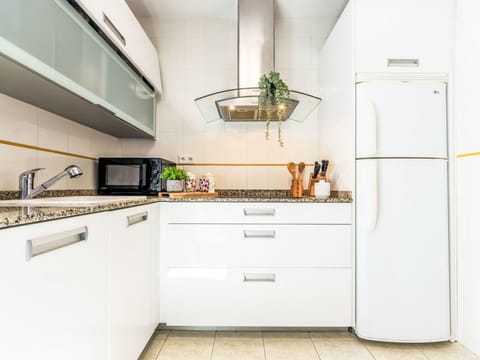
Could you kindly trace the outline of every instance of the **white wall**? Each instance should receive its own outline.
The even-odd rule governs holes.
[[[355,92],[354,85],[355,81],[353,36],[352,3],[349,2],[325,44],[321,52],[319,60],[319,79],[320,95],[324,100],[319,109],[319,153],[332,162],[331,176],[333,189],[353,189],[355,176]]]
[[[193,99],[215,91],[237,87],[236,76],[236,21],[232,19],[165,19],[153,24],[150,19],[145,18],[141,21],[159,52],[162,76],[164,80],[164,95],[158,104],[157,141],[139,140],[123,140],[123,153],[130,155],[160,156],[175,160],[178,154],[193,154],[197,163],[285,163],[289,161],[312,162],[332,154],[326,146],[319,149],[319,134],[322,120],[315,111],[303,124],[289,121],[283,124],[284,148],[278,146],[274,130],[269,141],[265,141],[265,124],[231,124],[220,121],[207,124],[198,111]],[[291,88],[318,96],[318,60],[321,48],[333,24],[323,19],[278,19],[276,33],[276,68]],[[217,188],[289,188],[289,174],[286,167],[215,166],[211,167],[193,167],[189,169],[199,175],[207,171],[215,173]],[[272,124],[272,130],[276,129],[276,124]]]
[[[480,356],[480,221],[480,156],[457,158],[456,165],[457,187],[456,191],[457,201],[457,234],[458,262],[458,280],[459,340]],[[476,0],[457,0],[456,42],[454,84],[454,116],[456,137],[455,145],[457,155],[467,153],[480,152],[480,109],[478,105],[480,74],[480,42],[479,38],[480,30],[480,2]]]
[[[64,118],[4,95],[0,93],[0,140],[3,140],[96,158],[101,155],[121,155],[121,144],[118,139],[86,127]],[[51,153],[8,145],[0,144],[0,190],[18,190],[18,175],[25,170],[39,167],[46,169],[38,172],[36,183],[39,184],[62,170],[70,164],[76,164],[83,170],[84,174],[76,179],[63,179],[50,189],[96,189],[96,161]]]

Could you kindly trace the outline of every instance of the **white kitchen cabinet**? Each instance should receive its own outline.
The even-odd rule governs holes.
[[[376,0],[357,0],[355,13],[356,59],[356,73],[428,73],[447,74],[449,70],[451,43],[451,20],[452,12],[450,0],[398,0],[394,1]]]
[[[28,359],[51,360],[77,359],[102,360],[108,359],[108,226],[108,213],[101,213],[0,230],[0,263],[2,294],[0,298],[0,359]]]
[[[158,221],[153,213],[155,205],[123,209],[111,213],[110,264],[110,332],[111,360],[129,360],[136,359],[140,354],[153,333],[157,323],[154,319],[153,298],[153,278],[154,274],[153,261],[154,236],[153,223]]]
[[[351,217],[351,204],[345,203],[177,203],[161,203],[160,272],[160,321],[172,326],[332,326],[344,327],[353,325],[353,283]]]
[[[146,34],[125,0],[106,0],[102,1],[88,0],[80,0],[79,2],[83,9],[92,17],[105,33],[108,37],[140,71],[143,75],[155,88],[160,93],[162,93],[162,88],[159,65],[158,54],[156,49]]]
[[[457,193],[457,226],[458,270],[459,320],[459,340],[479,355],[480,353],[480,285],[477,277],[480,272],[480,264],[478,260],[480,253],[480,224],[479,220],[480,210],[480,155],[457,159]]]

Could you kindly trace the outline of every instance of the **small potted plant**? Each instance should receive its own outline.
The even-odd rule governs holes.
[[[182,192],[184,189],[185,181],[188,177],[187,173],[183,170],[175,167],[166,167],[159,177],[162,179],[167,180],[167,192]]]

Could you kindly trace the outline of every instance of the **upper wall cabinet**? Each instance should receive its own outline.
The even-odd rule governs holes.
[[[393,0],[389,1],[381,0],[356,0],[356,27],[354,31],[356,39],[356,73],[428,73],[446,76],[449,71],[449,61],[451,29],[451,5],[450,0]]]
[[[130,9],[125,0],[78,0],[79,5],[94,19],[108,37],[125,55],[138,69],[155,88],[160,93],[162,93],[162,88],[157,51]]]
[[[118,137],[142,137],[151,138],[155,136],[156,108],[156,93],[145,73],[124,54],[128,52],[107,36],[107,32],[91,21],[88,15],[95,20],[94,12],[87,14],[71,0],[20,0],[0,2],[0,92],[66,117],[83,124]],[[109,27],[121,34],[111,20]],[[157,61],[156,51],[151,62]]]

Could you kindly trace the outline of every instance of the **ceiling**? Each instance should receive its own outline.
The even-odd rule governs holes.
[[[236,14],[237,0],[126,0],[130,7],[137,17],[172,18],[200,18],[204,17],[223,18],[235,18]],[[337,18],[349,0],[276,0],[276,16],[280,18]]]

